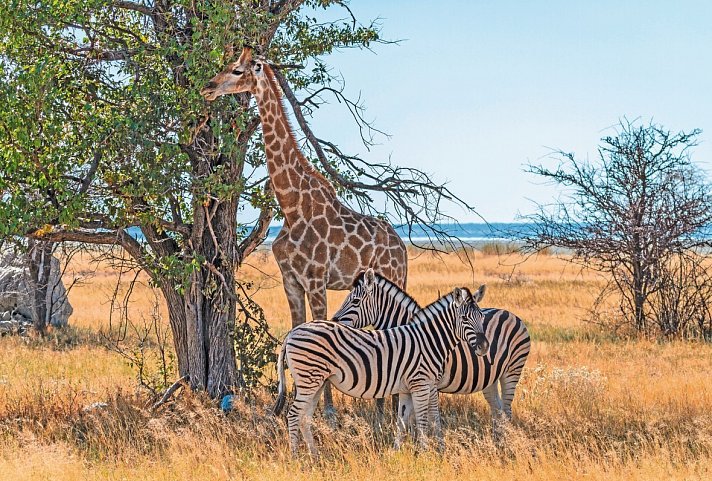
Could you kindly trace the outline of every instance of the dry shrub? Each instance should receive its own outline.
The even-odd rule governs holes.
[[[494,255],[498,256],[502,255],[515,254],[520,252],[520,246],[518,243],[510,241],[489,241],[481,244],[477,249],[484,255]]]
[[[598,370],[581,367],[554,368],[550,369],[543,365],[537,365],[528,375],[534,378],[533,384],[530,391],[530,396],[540,404],[532,407],[542,409],[543,405],[547,411],[558,408],[566,412],[579,411],[589,412],[602,402],[606,388],[607,380]]]
[[[146,393],[137,395],[135,376],[121,357],[86,339],[68,349],[44,349],[15,338],[0,341],[0,478],[64,481],[77,479],[208,480],[261,479],[296,481],[401,479],[518,480],[580,479],[609,481],[665,479],[712,479],[712,391],[707,380],[712,369],[712,347],[707,343],[621,341],[580,322],[602,281],[588,272],[581,273],[553,256],[533,258],[516,268],[532,280],[527,285],[501,282],[500,275],[511,272],[499,259],[477,253],[475,279],[492,287],[488,304],[509,309],[525,318],[535,343],[514,400],[514,421],[507,429],[503,445],[492,442],[489,408],[481,395],[441,395],[447,454],[416,453],[411,439],[400,453],[392,450],[393,426],[390,416],[378,430],[373,402],[336,395],[339,421],[336,429],[325,423],[318,408],[313,429],[322,457],[318,462],[309,459],[302,444],[299,458],[290,459],[285,417],[271,417],[272,395],[259,389],[249,401],[239,400],[230,414],[219,411],[216,402],[194,393],[179,391],[171,401],[154,412],[147,408],[154,399]],[[428,254],[412,262],[409,289],[424,302],[441,290],[474,283],[470,271],[452,256],[440,260]],[[286,332],[288,316],[280,284],[256,293],[270,323]],[[96,332],[101,320],[85,318],[81,325]],[[144,303],[133,306],[150,313],[153,298],[146,294]],[[256,266],[278,276],[272,256],[269,265]],[[331,293],[330,306],[338,305],[337,293]]]
[[[261,478],[275,472],[276,479],[378,479],[390,477],[472,479],[476,473],[489,473],[484,479],[517,479],[533,470],[542,470],[535,479],[547,479],[543,472],[569,478],[582,468],[598,475],[628,468],[632,463],[662,455],[664,463],[695,465],[712,457],[712,416],[686,416],[670,411],[652,413],[639,406],[624,406],[619,399],[610,402],[606,378],[594,369],[537,367],[527,371],[515,405],[515,421],[507,427],[503,444],[492,441],[489,409],[480,394],[469,396],[442,396],[446,449],[445,457],[432,452],[417,453],[410,441],[400,453],[391,450],[393,422],[389,415],[379,431],[372,402],[340,399],[338,428],[330,427],[317,412],[313,427],[321,455],[320,460],[310,460],[302,444],[297,461],[290,458],[285,418],[271,416],[272,396],[262,391],[249,402],[236,402],[234,410],[226,414],[218,409],[215,402],[202,395],[185,392],[155,412],[146,408],[149,398],[120,392],[101,404],[86,410],[75,405],[71,411],[51,409],[48,413],[26,409],[12,414],[24,417],[23,427],[4,430],[5,445],[22,449],[66,443],[67,448],[86,461],[130,473],[124,476],[157,479],[190,479],[201,474],[214,479]],[[172,467],[161,475],[151,473],[153,464]],[[56,407],[63,402],[60,395],[50,403]]]
[[[106,401],[87,406],[71,419],[70,429],[67,434],[77,447],[90,459],[113,459],[129,462],[139,456],[155,456],[166,444],[166,438],[158,435],[155,431],[157,423],[153,422],[150,412],[145,407],[147,401],[144,397],[117,392]]]

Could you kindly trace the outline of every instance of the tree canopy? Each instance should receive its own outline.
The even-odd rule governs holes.
[[[337,186],[343,196],[371,209],[369,190],[383,193],[392,207],[379,213],[402,223],[437,222],[442,216],[441,201],[461,202],[446,187],[433,183],[424,172],[383,164],[367,164],[312,133],[304,118],[330,96],[342,100],[368,143],[370,125],[361,117],[362,105],[349,101],[325,62],[331,52],[345,48],[364,48],[382,40],[376,23],[360,24],[342,0],[218,0],[204,3],[184,0],[61,0],[30,2],[11,0],[0,5],[0,191],[4,201],[0,206],[0,237],[23,235],[45,240],[120,245],[163,292],[167,302],[181,378],[188,374],[194,387],[206,388],[215,396],[234,384],[236,376],[230,338],[238,311],[251,304],[236,294],[235,272],[241,261],[262,241],[272,216],[280,214],[265,184],[259,117],[247,94],[224,97],[208,106],[198,90],[246,44],[273,63],[308,142],[313,160]],[[237,214],[249,203],[261,214],[255,226]],[[343,13],[338,20],[323,20],[325,8]]]

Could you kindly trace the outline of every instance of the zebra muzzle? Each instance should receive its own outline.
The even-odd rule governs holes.
[[[484,334],[476,334],[474,342],[472,345],[476,354],[479,356],[483,356],[486,355],[489,349],[489,343],[487,339]]]

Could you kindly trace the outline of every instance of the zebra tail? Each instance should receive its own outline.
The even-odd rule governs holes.
[[[278,368],[279,383],[278,396],[273,409],[273,413],[275,416],[280,414],[285,404],[287,391],[286,382],[284,358],[287,344],[285,339],[279,355],[277,364]]]

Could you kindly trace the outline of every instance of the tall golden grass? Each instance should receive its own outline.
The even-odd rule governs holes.
[[[407,289],[423,304],[459,285],[475,286],[485,282],[489,289],[483,305],[510,309],[525,320],[535,342],[514,402],[514,419],[501,446],[491,441],[489,412],[481,395],[442,397],[447,449],[444,455],[414,452],[411,446],[398,453],[390,449],[391,430],[373,431],[373,403],[338,397],[339,426],[335,429],[316,416],[316,433],[322,456],[318,461],[290,458],[284,420],[266,415],[273,397],[263,392],[224,415],[213,402],[197,394],[181,393],[176,401],[153,412],[146,406],[150,400],[137,388],[135,373],[121,357],[105,348],[96,333],[107,326],[110,297],[116,285],[116,273],[102,265],[91,279],[71,291],[73,336],[64,334],[45,342],[15,338],[0,338],[0,479],[63,480],[86,479],[136,479],[155,480],[230,479],[313,480],[330,479],[369,480],[390,478],[411,479],[553,480],[558,479],[653,480],[712,479],[712,346],[707,344],[620,339],[584,321],[603,280],[597,274],[550,256],[525,258],[515,252],[489,250],[490,254],[475,253],[473,270],[455,256],[412,252]],[[264,307],[274,331],[283,336],[289,326],[289,314],[275,262],[267,251],[252,256],[240,275],[254,284],[253,297]],[[136,288],[131,316],[149,316],[154,294],[145,281]],[[330,292],[329,311],[334,312],[346,293]],[[79,269],[90,270],[87,259],[77,261]]]

